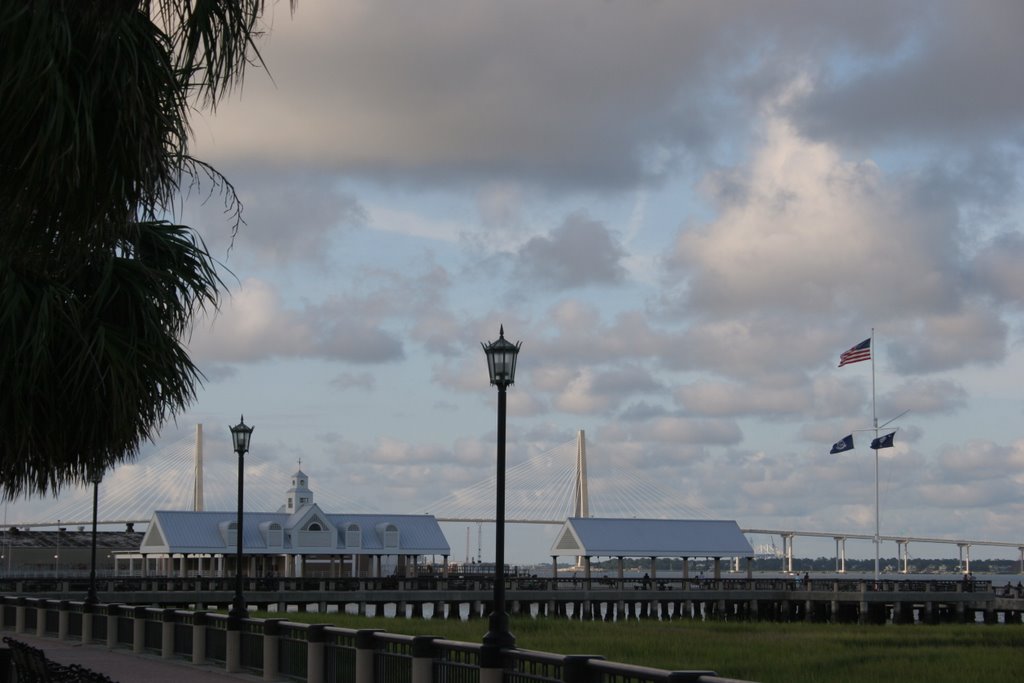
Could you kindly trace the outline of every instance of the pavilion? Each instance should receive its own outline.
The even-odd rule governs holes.
[[[557,559],[561,556],[582,558],[585,578],[590,579],[592,557],[618,558],[618,578],[622,579],[624,558],[650,558],[650,578],[656,578],[656,559],[661,558],[683,558],[683,579],[688,578],[688,559],[693,558],[712,558],[714,562],[714,579],[721,579],[720,558],[747,558],[747,569],[750,574],[754,550],[734,520],[686,520],[571,517],[564,523],[551,547],[553,569],[557,573]]]
[[[450,547],[436,519],[431,515],[371,514],[328,514],[316,504],[305,473],[299,470],[293,474],[282,507],[274,513],[244,512],[242,551],[245,575],[254,576],[303,577],[367,577],[416,575],[421,558],[441,556],[443,568],[447,567]],[[170,576],[228,576],[233,574],[237,545],[237,511],[155,511],[136,553],[118,553],[117,573]]]

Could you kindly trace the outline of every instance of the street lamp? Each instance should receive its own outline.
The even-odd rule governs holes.
[[[515,637],[509,630],[508,615],[505,608],[504,543],[505,511],[505,458],[506,388],[514,383],[515,367],[521,342],[513,344],[504,338],[501,325],[498,340],[482,345],[487,361],[491,384],[498,387],[496,511],[495,570],[493,597],[494,606],[489,622],[489,630],[483,638],[483,645],[493,650],[515,647]]]
[[[102,480],[103,476],[103,471],[95,471],[89,479],[94,486],[93,497],[92,524],[91,553],[90,576],[88,593],[85,602],[88,605],[94,605],[98,603],[98,597],[96,591],[96,564],[97,530],[98,494],[98,487]]]
[[[232,436],[234,449],[238,456],[238,483],[237,506],[236,541],[236,568],[235,595],[229,612],[229,616],[236,619],[241,619],[247,616],[247,610],[243,593],[243,577],[242,573],[243,553],[243,487],[244,455],[249,449],[250,439],[254,427],[245,425],[243,415],[239,424],[230,428]]]

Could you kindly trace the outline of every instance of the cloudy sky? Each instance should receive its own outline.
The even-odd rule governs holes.
[[[770,2],[308,0],[290,18],[286,3],[276,7],[260,49],[271,73],[250,70],[243,88],[213,114],[195,117],[193,152],[229,176],[245,205],[245,225],[233,241],[219,201],[196,189],[180,218],[198,229],[224,266],[230,292],[217,316],[198,324],[189,347],[208,378],[192,410],[166,429],[157,445],[204,424],[209,478],[234,479],[227,427],[242,413],[255,426],[251,459],[283,489],[300,456],[313,488],[379,511],[422,512],[440,497],[493,476],[496,391],[489,386],[480,342],[496,339],[499,326],[523,344],[515,386],[509,390],[509,462],[512,467],[586,432],[595,510],[601,507],[597,491],[629,476],[647,479],[670,499],[637,502],[639,513],[659,517],[667,503],[685,505],[748,527],[873,533],[875,453],[868,448],[872,418],[872,363],[837,368],[839,353],[875,333],[875,392],[880,423],[898,416],[895,447],[879,452],[883,533],[1023,542],[1024,440],[1021,397],[1024,234],[1020,231],[1024,140],[1024,3],[1000,1]],[[511,560],[544,560],[554,531],[540,526],[533,541],[515,540]],[[851,432],[857,450],[830,457],[831,444]],[[464,530],[448,535],[456,559],[467,550]]]

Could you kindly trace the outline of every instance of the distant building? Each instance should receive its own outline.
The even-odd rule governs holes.
[[[0,531],[0,576],[88,576],[91,566],[92,537],[91,528],[77,527],[74,531],[63,527],[57,530],[32,530],[11,526]],[[100,576],[113,572],[116,554],[137,549],[143,537],[143,533],[130,530],[118,532],[98,531],[97,536],[96,567]]]
[[[436,519],[431,515],[373,514],[328,514],[316,504],[305,473],[299,470],[293,474],[281,508],[275,513],[245,512],[243,518],[243,573],[250,576],[321,577],[413,575],[422,563],[447,567],[450,547]],[[134,553],[118,553],[117,574],[176,576],[234,576],[237,547],[237,511],[156,511]]]

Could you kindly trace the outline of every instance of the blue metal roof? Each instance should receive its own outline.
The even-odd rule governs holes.
[[[450,547],[436,519],[431,515],[348,514],[326,514],[313,504],[292,515],[285,513],[245,512],[243,516],[243,552],[248,553],[270,553],[297,552],[287,534],[297,529],[293,525],[303,520],[311,512],[317,514],[337,530],[334,544],[329,547],[304,550],[309,554],[397,554],[450,555]],[[198,554],[221,554],[234,551],[235,546],[228,547],[221,527],[237,521],[237,512],[195,511],[156,511],[143,540],[142,552],[153,553]],[[285,532],[283,546],[269,547],[260,525],[276,521]],[[377,526],[394,523],[399,532],[399,547],[386,548]],[[349,548],[344,545],[346,527],[353,523],[359,525],[361,540],[359,548]]]
[[[341,514],[327,515],[328,521],[343,533],[348,525],[354,523],[359,525],[362,533],[362,548],[364,552],[385,550],[385,544],[378,527],[385,524],[393,524],[399,529],[400,547],[404,553],[450,555],[450,547],[436,519],[431,515]]]
[[[755,552],[734,520],[623,519],[617,518],[569,518],[556,537],[551,549],[552,556],[629,557],[750,557]]]

